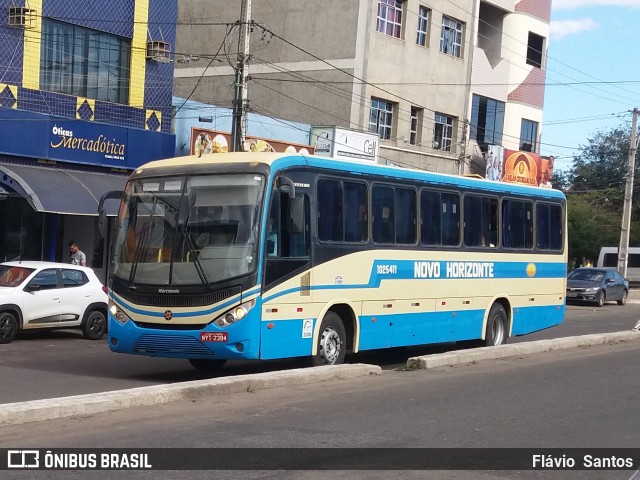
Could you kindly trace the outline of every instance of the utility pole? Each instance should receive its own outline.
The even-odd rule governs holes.
[[[630,144],[628,162],[628,171],[626,177],[626,182],[623,213],[621,229],[620,242],[618,252],[618,272],[626,278],[628,261],[628,251],[630,234],[631,216],[632,199],[634,180],[635,159],[638,145],[637,142],[637,133],[638,109],[634,108],[633,112],[632,127],[630,137]]]
[[[231,139],[231,147],[232,151],[243,151],[246,137],[246,118],[248,106],[246,85],[248,74],[248,68],[249,50],[251,26],[251,0],[242,0],[242,5],[239,36],[237,61],[235,69],[235,89],[233,105],[233,117]]]

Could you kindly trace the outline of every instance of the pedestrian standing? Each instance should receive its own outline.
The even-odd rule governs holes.
[[[77,243],[73,242],[70,248],[71,254],[70,263],[76,265],[86,266],[86,256],[78,247]]]

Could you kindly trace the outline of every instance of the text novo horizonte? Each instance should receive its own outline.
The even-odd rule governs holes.
[[[450,278],[494,278],[494,262],[470,262],[466,261],[456,262],[444,262],[444,269],[441,267],[441,262],[417,261],[414,264],[414,278]]]

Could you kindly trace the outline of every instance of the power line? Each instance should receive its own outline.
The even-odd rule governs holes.
[[[211,65],[224,46],[227,39],[230,35],[233,30],[233,26],[230,27],[228,27],[225,35],[215,55],[211,59],[209,63],[205,68],[202,73],[199,77],[190,93],[185,99],[181,106],[177,108],[173,114],[173,118],[180,110],[189,100],[199,85],[207,70]]]

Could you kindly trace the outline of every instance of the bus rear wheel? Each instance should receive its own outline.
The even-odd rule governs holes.
[[[198,370],[210,372],[214,372],[221,369],[225,365],[227,360],[221,359],[200,359],[192,358],[188,360],[191,365]]]
[[[317,353],[311,357],[312,366],[334,365],[338,365],[344,362],[346,351],[346,335],[344,325],[339,315],[334,312],[328,312],[324,317],[321,324],[318,336]]]
[[[501,304],[497,303],[491,307],[487,321],[484,344],[487,346],[497,346],[506,343],[507,339],[507,329],[508,319],[507,314],[504,308]]]

